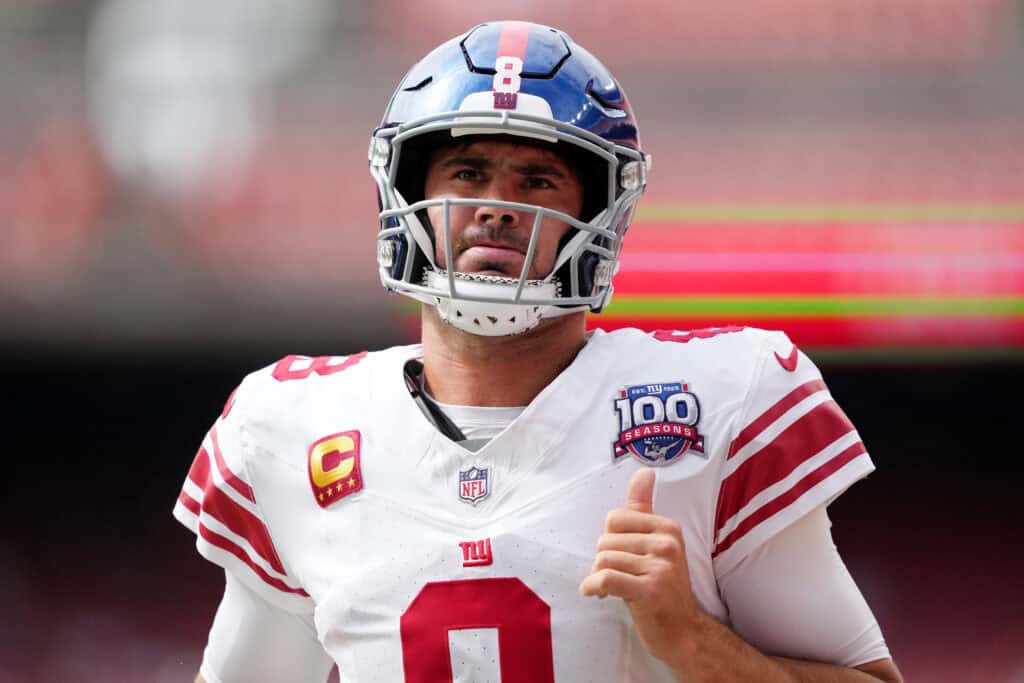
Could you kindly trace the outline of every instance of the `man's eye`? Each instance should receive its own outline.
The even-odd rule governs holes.
[[[480,176],[479,170],[471,169],[460,169],[454,173],[454,178],[458,180],[469,181],[477,180]]]
[[[547,189],[554,188],[554,184],[546,178],[542,177],[530,177],[527,181],[527,186],[532,189]]]

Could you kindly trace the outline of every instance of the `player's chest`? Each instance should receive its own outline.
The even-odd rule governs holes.
[[[603,400],[577,401],[561,412],[557,403],[524,415],[479,452],[469,452],[441,436],[418,411],[391,420],[382,411],[321,409],[324,402],[260,442],[274,457],[264,459],[255,486],[269,494],[261,499],[276,543],[309,592],[319,590],[349,595],[370,595],[383,579],[406,584],[409,577],[449,577],[486,572],[536,571],[535,566],[565,568],[563,575],[576,577],[592,563],[593,549],[608,511],[621,506],[630,473],[640,466],[658,467],[661,509],[684,525],[695,549],[703,546],[715,491],[714,475],[727,447],[728,416],[708,409],[685,382],[622,385]],[[486,564],[473,558],[490,546]],[[360,585],[369,576],[369,589]]]
[[[555,680],[627,680],[626,671],[657,671],[635,638],[628,613],[621,601],[583,598],[577,588],[590,569],[607,512],[622,505],[629,476],[640,466],[659,467],[659,501],[683,526],[694,577],[711,573],[705,536],[714,492],[712,463],[722,454],[724,423],[712,413],[699,414],[685,387],[655,383],[632,391],[626,384],[583,410],[545,410],[507,431],[479,453],[469,453],[445,440],[417,413],[398,423],[346,410],[341,421],[331,412],[310,412],[286,434],[265,445],[277,455],[257,486],[276,493],[266,504],[271,531],[286,563],[317,603],[317,627],[326,648],[353,680],[443,680],[432,667],[461,662],[467,669],[454,680],[494,681],[493,670],[498,639],[516,635],[541,655],[527,659],[556,674]],[[714,601],[713,578],[694,588]],[[546,678],[527,669],[531,682]],[[643,680],[659,680],[655,672]]]
[[[455,520],[409,505],[367,488],[341,517],[319,523],[320,546],[300,558],[303,583],[317,602],[317,627],[324,646],[355,681],[446,681],[438,672],[452,666],[453,680],[478,681],[623,680],[634,659],[647,660],[641,649],[635,653],[630,616],[621,601],[583,598],[577,588],[593,564],[595,547],[607,510],[617,505],[616,495],[595,495],[595,491],[615,489],[623,473],[613,468],[576,480],[540,499],[513,498],[496,515],[476,516],[468,505],[465,520]]]

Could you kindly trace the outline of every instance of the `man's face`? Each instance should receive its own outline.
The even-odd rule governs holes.
[[[487,200],[522,202],[560,211],[572,216],[579,216],[583,202],[583,187],[576,170],[552,150],[527,143],[482,140],[464,145],[454,145],[435,151],[429,161],[425,186],[425,198],[469,198],[482,200],[480,206],[450,206],[450,235],[455,271],[518,278],[521,273],[535,217],[532,212],[489,206]],[[542,223],[528,277],[533,280],[546,277],[554,266],[558,243],[570,228],[566,223],[546,217]],[[447,269],[443,235],[436,235],[435,262],[440,268]],[[427,209],[431,223],[438,231],[444,224],[444,207],[437,206]]]

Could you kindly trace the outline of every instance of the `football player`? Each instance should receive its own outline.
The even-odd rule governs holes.
[[[584,315],[608,305],[622,243],[651,165],[626,96],[609,71],[564,32],[524,22],[485,23],[435,49],[404,76],[370,142],[369,163],[381,206],[377,256],[383,286],[422,302],[422,344],[339,357],[288,357],[244,379],[203,441],[175,507],[175,516],[196,533],[199,552],[225,569],[226,588],[211,629],[198,681],[322,681],[336,664],[342,681],[380,682],[725,681],[901,681],[875,620],[832,543],[826,505],[874,468],[856,431],[831,397],[816,368],[782,333],[735,327],[684,332],[586,331]]]

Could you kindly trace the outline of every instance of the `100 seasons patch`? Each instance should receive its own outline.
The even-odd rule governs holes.
[[[670,464],[679,460],[685,453],[692,451],[704,457],[704,439],[697,429],[700,418],[700,404],[696,395],[683,382],[669,382],[629,386],[620,390],[619,395],[614,401],[614,407],[619,419],[619,435],[613,446],[615,459],[630,454],[644,464],[658,466]]]

